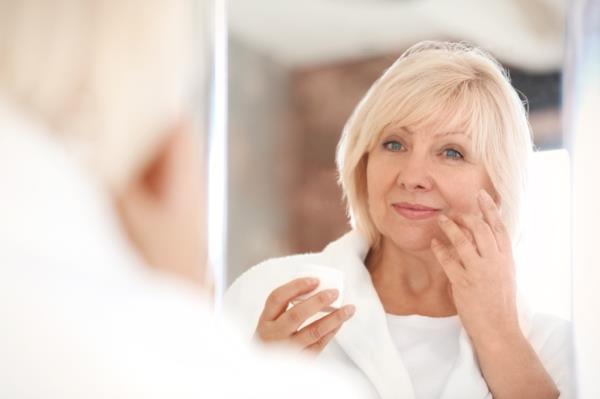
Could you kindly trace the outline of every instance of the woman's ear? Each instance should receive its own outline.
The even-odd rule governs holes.
[[[190,123],[180,122],[167,129],[164,140],[146,166],[137,177],[133,179],[117,198],[116,205],[124,227],[132,243],[150,266],[162,271],[169,272],[208,288],[206,238],[206,217],[204,175],[200,144],[193,135]]]

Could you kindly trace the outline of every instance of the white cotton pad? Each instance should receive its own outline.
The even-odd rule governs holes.
[[[343,296],[344,292],[344,273],[338,270],[328,267],[312,264],[308,264],[300,267],[293,275],[294,279],[298,278],[311,277],[319,279],[319,284],[316,289],[308,293],[295,298],[292,302],[292,304],[296,304],[305,300],[319,292],[330,289],[336,289],[339,293],[338,297],[325,311],[329,312],[338,309],[342,306],[344,300]]]

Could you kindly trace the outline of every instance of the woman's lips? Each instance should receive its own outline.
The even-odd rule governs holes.
[[[424,219],[433,217],[439,213],[440,209],[433,208],[418,204],[402,203],[395,203],[391,205],[399,214],[408,219],[415,220]]]

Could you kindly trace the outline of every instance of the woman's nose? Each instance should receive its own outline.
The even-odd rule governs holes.
[[[426,156],[421,154],[411,153],[406,156],[405,161],[399,167],[397,179],[397,184],[408,191],[429,191],[433,186],[433,180],[430,171],[430,167]]]

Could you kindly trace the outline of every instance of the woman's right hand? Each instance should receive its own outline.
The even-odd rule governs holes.
[[[315,278],[299,278],[277,288],[268,296],[255,333],[255,337],[265,344],[276,343],[288,343],[300,348],[301,350],[316,353],[321,352],[345,322],[353,316],[356,308],[352,305],[346,305],[332,312],[326,316],[306,326],[299,330],[303,323],[312,316],[328,307],[337,299],[339,292],[334,289],[326,290],[319,292],[300,303],[288,309],[288,305],[292,300],[317,288],[319,280]]]

